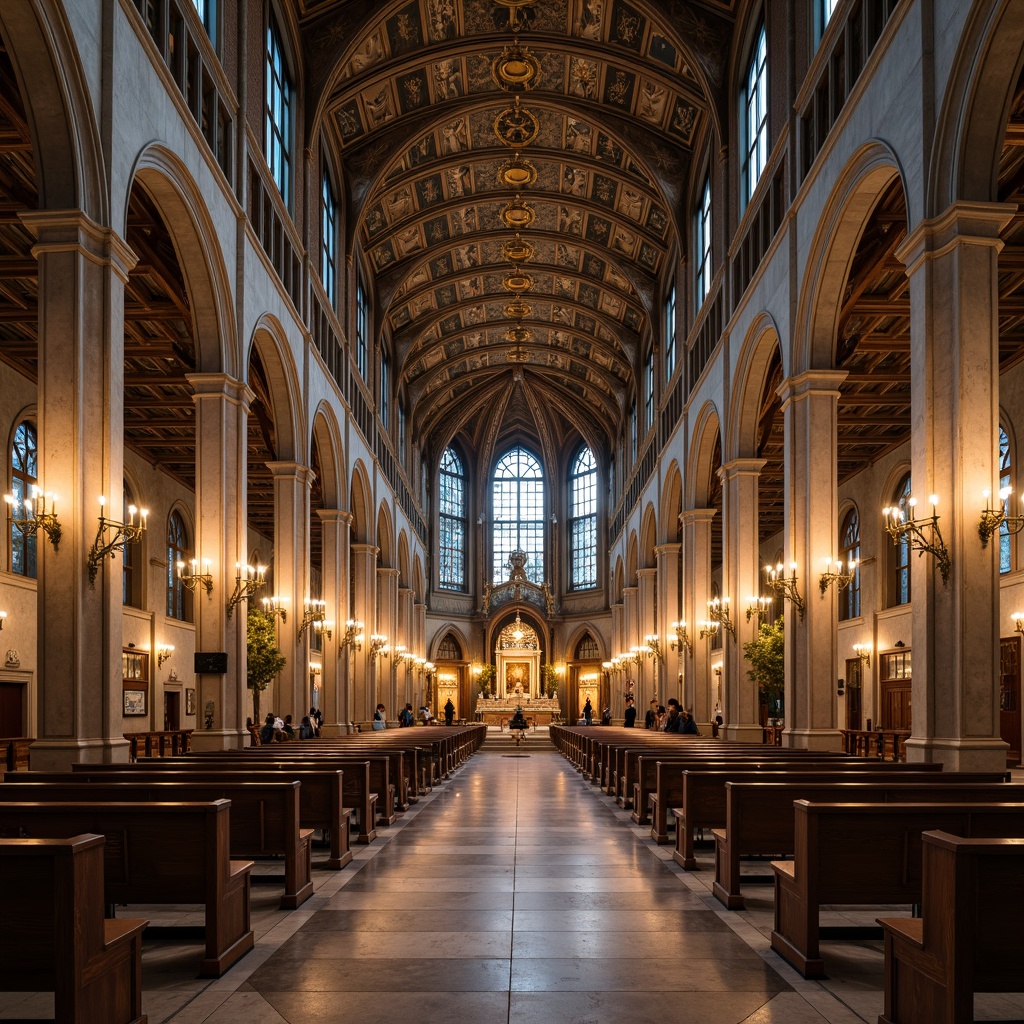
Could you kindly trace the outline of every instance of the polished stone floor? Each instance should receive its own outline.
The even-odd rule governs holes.
[[[437,787],[341,872],[315,871],[316,895],[297,911],[278,911],[276,886],[254,886],[253,911],[257,948],[216,982],[194,977],[200,946],[153,941],[144,950],[144,1008],[151,1024],[319,1024],[327,1022],[438,1024],[813,1024],[875,1021],[882,1008],[881,942],[833,942],[824,946],[831,977],[825,982],[806,982],[770,951],[771,888],[751,888],[748,911],[727,913],[710,895],[713,867],[709,848],[699,849],[700,871],[685,873],[622,810],[572,770],[538,732],[521,752],[493,740],[445,784]],[[53,1011],[50,996],[0,995],[0,1020],[38,1019]],[[122,913],[168,923],[201,920],[201,914],[132,907]],[[991,997],[980,1015],[987,1019],[1021,1018],[1020,1006]],[[829,922],[870,923],[879,910],[846,914],[839,907],[823,917]],[[886,917],[906,908],[885,908]]]

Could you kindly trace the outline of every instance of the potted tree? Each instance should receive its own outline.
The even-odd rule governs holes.
[[[781,720],[784,713],[784,620],[782,615],[773,623],[761,623],[757,637],[743,645],[744,654],[750,666],[748,677],[757,684],[761,709],[762,726],[767,725],[769,718]]]
[[[544,666],[544,674],[545,693],[547,697],[553,699],[557,696],[558,682],[558,674],[553,664],[548,664]]]
[[[247,684],[252,693],[253,705],[253,722],[258,730],[260,723],[260,694],[283,668],[287,661],[276,645],[277,636],[273,619],[257,608],[250,608],[247,618]]]
[[[481,693],[481,698],[485,698],[489,696],[495,675],[495,669],[493,665],[484,665],[478,677],[478,681]]]

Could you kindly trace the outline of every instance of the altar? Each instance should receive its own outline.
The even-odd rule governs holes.
[[[532,725],[548,726],[554,721],[560,721],[560,707],[556,698],[537,698],[522,701],[518,704],[500,700],[478,700],[476,707],[476,720],[488,725],[506,726],[518,707],[522,708],[523,713]]]

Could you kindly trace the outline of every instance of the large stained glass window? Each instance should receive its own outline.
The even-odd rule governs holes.
[[[439,586],[444,589],[465,590],[465,556],[466,542],[465,493],[465,476],[462,463],[455,451],[449,447],[444,452],[440,463],[439,486]]]
[[[512,552],[520,549],[529,557],[525,567],[527,578],[538,586],[544,582],[544,479],[540,464],[534,456],[522,447],[517,447],[500,458],[494,471],[492,492],[493,520],[493,559],[492,578],[494,583],[506,582],[509,575],[507,564]]]
[[[569,525],[571,556],[571,585],[574,590],[597,587],[597,464],[592,452],[588,447],[583,447],[572,464],[570,479],[570,521]]]
[[[37,483],[38,465],[37,436],[35,426],[27,420],[19,424],[15,432],[11,453],[11,494],[14,500],[14,507],[18,515],[24,515],[23,504],[26,500],[31,502],[34,498],[33,485]],[[16,574],[32,578],[36,578],[36,536],[32,534],[23,534],[19,528],[12,523],[10,527],[11,559],[11,571]]]

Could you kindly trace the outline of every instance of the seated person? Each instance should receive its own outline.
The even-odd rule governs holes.
[[[509,726],[510,732],[515,730],[524,731],[528,728],[528,724],[522,710],[521,706],[517,706],[516,710],[512,718],[509,722]]]
[[[425,725],[430,725],[433,720],[433,716],[428,705],[424,705],[419,708],[421,718]]]

